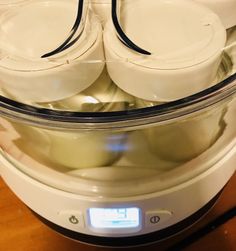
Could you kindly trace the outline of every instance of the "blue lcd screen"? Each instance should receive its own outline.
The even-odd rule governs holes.
[[[139,213],[140,209],[136,208],[90,208],[89,211],[90,220],[92,227],[100,229],[113,229],[132,228],[136,228],[140,226]]]

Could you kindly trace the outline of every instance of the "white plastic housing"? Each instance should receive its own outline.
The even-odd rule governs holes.
[[[222,159],[206,171],[176,186],[165,189],[159,192],[140,196],[117,198],[110,198],[102,196],[94,197],[88,197],[77,194],[69,193],[54,188],[41,183],[31,178],[14,167],[5,159],[1,156],[1,174],[3,178],[19,198],[34,211],[46,219],[60,226],[77,232],[95,236],[114,237],[125,237],[145,234],[157,231],[173,225],[190,216],[205,205],[215,196],[221,191],[235,171],[236,151],[236,145]],[[107,229],[94,229],[91,225],[88,212],[89,208],[133,208],[133,207],[141,209],[140,218],[140,227],[132,231],[130,229],[119,231],[114,231]],[[158,212],[162,217],[164,214],[164,220],[154,226],[149,225],[148,216],[153,213]],[[72,224],[70,220],[75,214],[79,219],[81,224]]]

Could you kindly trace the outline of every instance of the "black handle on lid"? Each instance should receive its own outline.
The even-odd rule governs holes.
[[[81,36],[83,32],[83,29],[81,32],[74,40],[72,40],[80,25],[82,19],[83,11],[84,0],[79,0],[78,3],[78,7],[77,16],[74,24],[71,30],[71,34],[70,35],[59,47],[52,51],[41,56],[41,58],[46,58],[57,54],[67,49],[73,45]],[[131,41],[124,32],[121,27],[118,20],[117,13],[117,0],[112,0],[112,20],[115,28],[119,36],[120,41],[126,46],[131,49],[139,53],[146,55],[151,55],[151,53],[141,48]]]
[[[73,45],[81,36],[83,32],[83,29],[81,32],[73,41],[72,39],[77,31],[80,25],[82,19],[83,11],[84,0],[78,0],[78,7],[77,16],[74,24],[71,30],[71,34],[70,35],[59,47],[52,51],[41,56],[41,58],[44,58],[52,56],[57,54],[67,49]]]
[[[127,46],[129,48],[139,53],[146,55],[151,55],[151,53],[141,48],[131,41],[124,32],[121,27],[118,20],[117,13],[117,0],[112,0],[112,20],[115,28],[119,36],[119,38],[123,44]]]

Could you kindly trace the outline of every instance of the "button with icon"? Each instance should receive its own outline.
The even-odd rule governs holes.
[[[150,223],[153,224],[158,224],[160,221],[160,217],[156,215],[155,215],[151,217],[150,218]]]
[[[63,211],[59,213],[59,215],[64,225],[70,228],[74,228],[76,229],[80,228],[84,228],[84,221],[83,214],[81,212],[72,210],[73,211],[67,210],[69,211]]]
[[[146,213],[145,222],[146,227],[155,227],[157,228],[162,226],[162,224],[169,220],[172,216],[172,213],[168,211],[164,210],[159,210],[155,211],[151,211]]]
[[[69,219],[70,223],[75,224],[79,224],[79,220],[76,216],[72,215]]]

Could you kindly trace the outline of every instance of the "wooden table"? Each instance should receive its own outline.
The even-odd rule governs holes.
[[[0,178],[0,251],[100,251],[105,250],[110,251],[115,249],[110,248],[108,249],[90,246],[73,241],[61,236],[40,222],[32,213],[9,189]],[[175,237],[161,243],[146,247],[129,249],[122,250],[143,250],[150,251],[169,250],[176,251],[180,250],[191,251],[210,251],[214,250],[225,251],[236,251],[236,219],[235,215],[236,199],[236,176],[235,174],[224,191],[216,206],[199,222],[193,227],[187,230]],[[231,217],[224,219],[222,215],[227,216],[226,212],[233,208]],[[217,222],[216,218],[221,220],[216,228],[214,226]],[[209,225],[211,222],[215,223]]]

